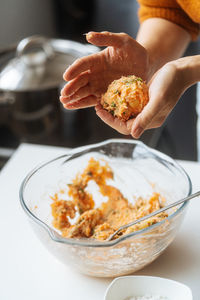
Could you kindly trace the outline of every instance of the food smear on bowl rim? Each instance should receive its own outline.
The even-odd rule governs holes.
[[[170,300],[169,298],[164,296],[158,295],[145,295],[143,296],[139,296],[129,297],[123,300]]]
[[[105,110],[109,111],[113,116],[126,121],[132,118],[134,118],[142,111],[144,107],[149,101],[148,88],[145,82],[140,78],[132,75],[127,77],[123,76],[119,79],[112,82],[108,87],[106,93],[102,95],[101,100],[101,104]]]
[[[60,231],[64,237],[71,238],[90,238],[104,241],[120,227],[164,207],[165,199],[158,193],[154,193],[147,199],[140,197],[137,198],[134,204],[130,203],[123,195],[118,188],[108,184],[107,181],[110,179],[114,180],[114,174],[108,163],[104,161],[104,164],[101,164],[100,160],[95,160],[94,158],[90,158],[88,164],[81,174],[79,172],[68,186],[68,195],[70,200],[64,200],[58,197],[58,193],[56,193],[50,198],[54,201],[51,205],[53,220],[53,226]],[[114,238],[148,227],[161,221],[168,217],[168,213],[164,212],[121,231]],[[93,195],[88,192],[87,188],[89,181],[94,181],[97,185],[101,194],[105,197],[107,197],[107,201],[100,204],[99,207],[95,208],[95,200],[93,199]],[[74,219],[77,212],[79,216],[74,225],[72,225],[69,219]]]

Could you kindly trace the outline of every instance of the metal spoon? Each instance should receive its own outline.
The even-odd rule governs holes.
[[[139,219],[122,226],[118,229],[111,235],[109,237],[107,240],[107,241],[111,241],[115,235],[119,233],[120,231],[136,224],[150,218],[167,210],[176,206],[177,206],[182,203],[192,199],[196,197],[200,196],[200,191],[197,192],[189,196],[177,201],[170,204],[158,210],[153,212],[150,214],[143,217]]]

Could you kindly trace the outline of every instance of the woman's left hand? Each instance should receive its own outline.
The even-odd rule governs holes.
[[[147,72],[149,68],[149,57],[146,49],[130,36],[124,33],[98,32],[89,32],[86,37],[88,42],[98,46],[106,46],[106,48],[99,52],[76,60],[66,71],[63,78],[68,81],[62,90],[60,100],[65,108],[70,109],[74,109],[83,108],[96,105],[101,97],[102,94],[105,93],[109,85],[113,80],[118,79],[123,75],[125,76],[133,74],[146,80],[147,78]]]

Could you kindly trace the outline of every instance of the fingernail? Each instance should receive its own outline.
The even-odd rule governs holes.
[[[65,104],[68,106],[72,106],[73,105],[73,101],[70,101]]]
[[[76,107],[74,106],[78,103],[77,102],[76,100],[70,100],[70,101],[66,103],[66,105],[72,107]]]
[[[87,38],[92,37],[93,33],[94,32],[89,32],[85,34]]]
[[[59,96],[61,102],[65,101],[66,97],[65,97],[61,95],[60,94],[60,98]]]
[[[62,105],[67,109],[70,109],[77,108],[72,104],[67,103],[67,104]]]
[[[69,79],[67,77],[69,76],[68,72],[69,74],[69,70],[72,65],[73,64],[69,64],[67,67],[67,68],[63,74],[63,78],[65,81],[69,81]]]
[[[143,132],[144,131],[142,127],[138,127],[132,131],[132,136],[135,138],[139,138]]]
[[[63,75],[63,79],[66,81],[66,72],[67,74],[66,70]]]

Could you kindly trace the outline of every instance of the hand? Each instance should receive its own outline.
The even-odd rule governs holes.
[[[178,62],[182,60],[178,60],[173,62],[168,63],[161,68],[153,77],[149,84],[149,100],[148,104],[144,107],[143,111],[137,116],[132,125],[131,130],[131,135],[135,138],[139,138],[145,130],[160,127],[164,122],[186,89],[191,85],[188,76],[189,75],[187,69],[182,69],[182,65]]]
[[[189,84],[187,71],[182,70],[176,62],[171,62],[162,67],[153,77],[149,83],[149,100],[148,104],[144,107],[143,111],[134,119],[129,120],[125,122],[113,117],[110,113],[104,110],[101,105],[96,105],[96,112],[99,117],[107,124],[118,131],[123,134],[131,134],[135,138],[139,138],[146,129],[156,128],[161,126],[173,108],[176,104],[183,93]]]
[[[147,79],[148,59],[147,51],[141,45],[128,35],[124,33],[117,33],[103,32],[99,33],[95,32],[89,32],[86,37],[88,42],[98,46],[108,46],[100,52],[77,60],[68,68],[64,74],[64,79],[69,82],[66,84],[61,92],[60,100],[66,109],[74,109],[87,107],[96,105],[100,99],[101,95],[107,90],[109,84],[114,80],[119,78],[123,75],[125,76],[133,74],[146,80]]]

